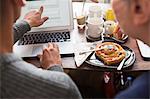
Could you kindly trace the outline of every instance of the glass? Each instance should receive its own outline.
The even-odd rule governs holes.
[[[86,24],[86,13],[84,12],[76,12],[75,14],[77,21],[77,25],[79,29],[84,29]]]
[[[93,18],[91,17],[96,17],[100,18],[102,14],[102,11],[100,6],[98,5],[93,5],[95,6],[90,6],[89,8],[89,12],[88,17]]]

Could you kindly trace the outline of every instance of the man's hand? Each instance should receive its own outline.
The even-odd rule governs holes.
[[[35,11],[37,10],[31,11],[25,15],[24,20],[27,21],[31,28],[34,27],[36,27],[41,25],[49,18],[47,17],[41,17],[44,9],[42,5],[38,11]]]
[[[62,64],[60,56],[59,51],[58,45],[54,44],[50,44],[49,42],[48,46],[49,47],[43,50],[43,54],[41,56],[40,54],[40,58],[41,66],[45,69],[47,69],[55,65],[61,65]]]

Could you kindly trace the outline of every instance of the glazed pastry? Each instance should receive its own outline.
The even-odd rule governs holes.
[[[97,43],[96,49],[101,49],[97,51],[95,51],[97,57],[103,61],[106,65],[114,65],[119,63],[125,58],[126,54],[125,50],[118,44],[111,42],[106,42],[98,44]]]
[[[119,26],[120,25],[117,25],[114,30],[113,33],[113,37],[114,37],[119,40],[122,40],[122,36],[123,34]]]

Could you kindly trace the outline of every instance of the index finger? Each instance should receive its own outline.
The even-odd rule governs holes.
[[[46,49],[44,50],[43,51],[43,57],[46,58],[49,56],[49,51],[50,50]]]
[[[48,48],[47,49],[49,50],[53,48],[53,44],[52,43],[48,43]]]
[[[42,14],[44,9],[44,7],[42,5],[39,10],[39,13]]]

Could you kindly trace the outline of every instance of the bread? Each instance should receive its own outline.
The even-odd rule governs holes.
[[[97,43],[96,49],[101,49],[97,51],[95,51],[97,57],[103,61],[105,63],[103,64],[110,65],[114,65],[119,63],[125,58],[126,54],[125,50],[118,44],[111,42],[106,42],[98,44]]]
[[[113,33],[113,37],[114,37],[119,40],[122,40],[122,34],[123,34],[119,26],[117,25],[114,29]]]

